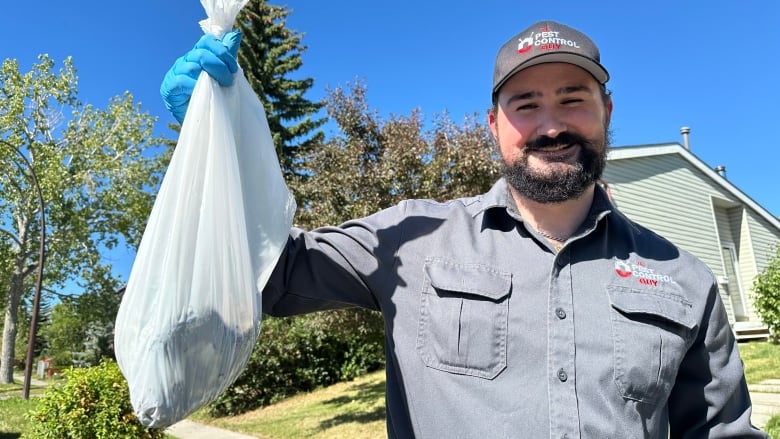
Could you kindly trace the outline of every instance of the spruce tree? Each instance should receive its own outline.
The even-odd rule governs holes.
[[[308,48],[301,43],[303,35],[286,27],[286,19],[291,11],[285,7],[270,5],[264,0],[250,0],[240,13],[236,21],[243,35],[238,55],[238,60],[249,83],[263,102],[269,126],[283,173],[289,182],[293,174],[299,174],[301,156],[323,141],[324,135],[320,128],[325,122],[325,118],[318,118],[316,114],[325,104],[310,101],[303,96],[313,85],[313,78],[292,79],[287,76],[302,66],[301,54]]]

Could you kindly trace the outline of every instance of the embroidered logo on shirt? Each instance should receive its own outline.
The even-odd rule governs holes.
[[[621,260],[615,260],[615,269],[617,274],[621,277],[626,278],[631,276],[632,272],[630,264]]]
[[[637,279],[640,284],[648,286],[658,286],[659,283],[666,283],[673,282],[673,279],[669,275],[658,273],[653,269],[649,268],[643,261],[636,261],[636,263],[632,263],[628,260],[625,261],[617,259],[615,261],[615,271],[618,276],[622,278],[628,278],[632,277]]]

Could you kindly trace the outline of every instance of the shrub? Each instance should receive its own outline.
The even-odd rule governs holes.
[[[349,380],[384,366],[383,328],[381,314],[360,309],[348,309],[287,318],[272,318],[264,315],[260,337],[246,368],[234,383],[208,407],[209,414],[217,417],[235,415],[270,404],[297,393],[309,391],[341,381]]]
[[[63,384],[49,386],[34,411],[28,415],[32,425],[32,431],[25,437],[45,439],[80,438],[107,439],[132,438],[156,439],[165,437],[162,429],[148,429],[139,422],[134,413],[130,402],[128,386],[116,363],[112,361],[104,361],[98,366],[81,369],[69,369],[64,372],[65,380]]]
[[[777,343],[780,339],[780,245],[776,250],[776,254],[769,264],[761,274],[755,278],[753,286],[755,311],[759,315],[761,319],[768,327],[772,336],[773,342]]]
[[[769,436],[771,438],[776,439],[780,439],[780,414],[771,417],[766,426],[765,427],[765,431]]]

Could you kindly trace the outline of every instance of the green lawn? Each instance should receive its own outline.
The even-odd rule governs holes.
[[[26,400],[19,397],[13,397],[8,399],[0,400],[0,439],[12,439],[19,438],[23,432],[26,432],[28,428],[28,421],[23,414],[34,409],[36,403],[35,399],[30,399]],[[8,385],[0,385],[1,390]]]
[[[234,417],[213,419],[201,413],[196,413],[191,419],[235,431],[269,438],[280,439],[310,438],[317,439],[370,439],[386,437],[384,396],[385,392],[385,383],[384,370],[369,374],[347,383],[339,383],[321,390],[292,397],[271,406]]]
[[[0,384],[0,439],[6,439],[19,438],[23,432],[27,432],[29,422],[25,417],[25,413],[33,410],[36,405],[36,398],[45,392],[45,386],[30,385],[30,399],[26,400],[21,397],[23,390],[23,381],[15,380],[14,384]]]
[[[23,391],[23,382],[15,379],[13,384],[0,384],[0,398],[15,396],[21,396]],[[41,386],[31,385],[29,391],[30,396],[38,396],[42,394],[45,390],[45,386]]]
[[[769,434],[771,439],[780,439],[780,415],[774,415],[768,422],[766,426],[764,431]]]
[[[780,379],[780,344],[773,344],[766,342],[748,342],[739,345],[740,355],[745,365],[745,373],[748,384],[756,384],[764,380],[771,379]]]

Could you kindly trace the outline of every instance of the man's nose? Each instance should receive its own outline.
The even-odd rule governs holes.
[[[546,136],[552,138],[556,138],[559,134],[568,130],[567,126],[559,113],[552,109],[541,112],[537,130],[537,136]]]

